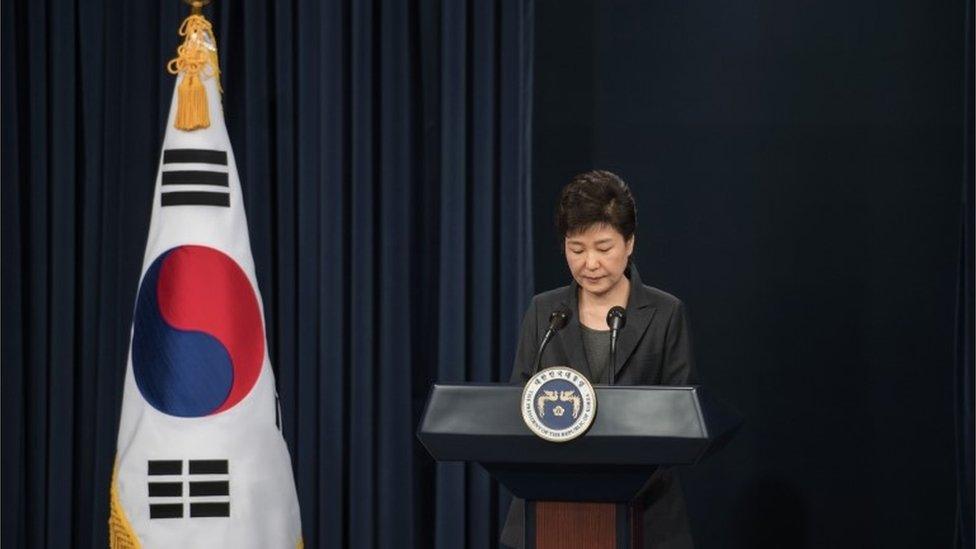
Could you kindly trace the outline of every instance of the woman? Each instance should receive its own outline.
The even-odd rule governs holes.
[[[617,175],[606,171],[591,171],[576,176],[562,191],[556,213],[556,227],[563,239],[564,252],[573,281],[570,285],[536,295],[525,315],[511,381],[524,384],[533,374],[536,351],[547,327],[550,314],[561,307],[573,312],[569,323],[551,340],[542,357],[539,369],[566,364],[582,373],[593,383],[608,384],[611,375],[616,385],[683,385],[696,383],[688,321],[681,301],[666,292],[644,285],[630,259],[635,245],[636,209],[631,191]],[[658,548],[692,548],[683,497],[676,478],[670,470],[659,470],[652,478],[644,498],[645,511],[643,518],[644,546]],[[523,502],[517,498],[510,507],[501,542],[512,547],[522,547]],[[619,334],[616,367],[609,365],[610,332],[606,320],[608,311],[615,306],[626,307],[627,322]]]

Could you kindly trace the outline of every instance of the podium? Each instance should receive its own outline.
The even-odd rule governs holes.
[[[432,387],[418,432],[420,441],[435,460],[477,462],[516,496],[526,500],[524,530],[526,549],[579,547],[617,549],[641,547],[641,496],[657,466],[694,464],[720,449],[733,435],[742,420],[698,387],[648,386],[595,386],[597,401],[596,417],[587,433],[568,442],[549,442],[534,435],[523,422],[520,406],[522,387],[518,385],[469,383],[456,385],[436,384]]]

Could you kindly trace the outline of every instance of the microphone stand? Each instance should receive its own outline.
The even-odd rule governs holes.
[[[551,338],[555,331],[551,326],[545,334],[543,340],[541,344],[535,361],[532,375],[538,373],[541,360],[544,350],[548,344]]]
[[[611,332],[610,355],[610,364],[608,370],[608,383],[610,386],[614,385],[615,372],[616,368],[617,342],[618,329],[612,329]]]
[[[617,352],[617,340],[619,332],[626,324],[626,311],[623,307],[615,306],[608,311],[607,318],[607,323],[611,330],[610,359],[610,363],[608,369],[608,384],[613,386],[615,381],[616,362]]]
[[[541,360],[545,349],[555,332],[563,328],[567,323],[572,313],[567,309],[560,309],[550,313],[550,319],[548,328],[540,345],[534,364],[532,376],[537,373],[541,364]]]

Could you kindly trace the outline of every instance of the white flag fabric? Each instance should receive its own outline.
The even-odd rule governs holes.
[[[276,390],[265,338],[263,304],[257,285],[238,173],[225,125],[216,75],[202,78],[211,125],[188,132],[174,127],[178,94],[174,92],[156,180],[150,227],[134,315],[125,380],[111,507],[110,540],[113,547],[178,548],[293,548],[302,546],[300,516],[289,453],[281,433]],[[188,76],[179,74],[176,85]]]

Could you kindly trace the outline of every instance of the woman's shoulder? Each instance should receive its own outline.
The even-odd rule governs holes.
[[[655,287],[644,284],[642,284],[642,291],[646,299],[650,301],[654,304],[662,305],[670,307],[679,307],[683,305],[681,299],[670,293]]]
[[[571,297],[572,285],[565,285],[567,286],[558,287],[535,295],[532,300],[532,306],[538,308],[550,308],[561,303],[565,303]]]
[[[667,319],[682,318],[686,313],[685,306],[681,299],[674,295],[658,288],[642,284],[641,291],[642,296],[638,302],[645,306],[649,306],[659,311],[659,314],[665,314]]]

